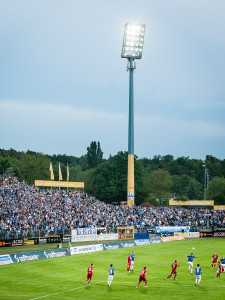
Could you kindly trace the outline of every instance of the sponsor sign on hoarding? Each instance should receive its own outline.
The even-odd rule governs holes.
[[[172,206],[214,206],[214,200],[191,200],[187,201],[175,200],[169,200],[169,205]]]
[[[98,244],[94,245],[89,245],[74,247],[70,247],[70,254],[73,255],[77,254],[88,253],[100,251],[103,251],[103,245],[101,244]]]
[[[77,234],[80,235],[97,235],[97,228],[93,227],[95,228],[88,227],[90,228],[78,228],[77,230]]]
[[[213,230],[214,234],[212,235],[217,236],[225,236],[225,227],[219,226],[214,226]]]
[[[214,205],[214,210],[225,210],[225,205]]]
[[[103,249],[106,250],[111,250],[115,249],[122,248],[121,242],[117,242],[119,243],[113,243],[103,244]]]
[[[105,234],[103,233],[99,235],[97,235],[97,228],[80,228],[72,230],[71,241],[72,242],[91,241],[116,240],[118,240],[118,234],[114,233],[115,234]]]
[[[155,227],[147,227],[147,232],[151,234],[154,234],[156,232]]]
[[[129,241],[127,242],[121,242],[121,244],[123,248],[127,247],[131,247],[136,246],[135,242]]]
[[[135,242],[136,246],[146,245],[150,244],[150,240],[146,239],[142,240],[135,240]]]
[[[84,182],[75,182],[59,181],[49,181],[39,180],[35,180],[35,186],[53,187],[62,187],[79,188],[84,188]]]
[[[158,243],[162,242],[161,238],[159,237],[153,237],[150,239],[150,243],[155,244],[153,243]]]
[[[156,229],[156,233],[160,233],[175,232],[189,232],[190,230],[190,226],[157,226]]]
[[[187,239],[190,238],[199,238],[199,232],[188,232],[186,239],[187,237]]]
[[[183,240],[185,239],[181,236],[175,236],[171,237],[173,236],[169,236],[167,237],[162,237],[162,242],[167,242],[172,241]]]
[[[112,234],[103,234],[97,235],[97,240],[100,241],[118,240],[118,234],[116,233]]]
[[[0,258],[0,265],[10,264],[14,262],[13,261],[10,256],[11,255],[1,255]]]
[[[67,249],[55,249],[57,250],[52,250],[40,251],[23,253],[13,254],[11,256],[13,262],[21,262],[35,260],[48,258],[59,257],[69,255],[69,254],[67,251]]]

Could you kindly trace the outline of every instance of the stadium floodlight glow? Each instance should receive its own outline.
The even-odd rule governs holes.
[[[124,58],[129,58],[140,59],[142,58],[143,48],[145,29],[145,25],[140,24],[136,24],[128,23],[125,26],[124,36],[123,41],[121,57]]]
[[[133,73],[136,67],[135,59],[142,59],[143,48],[145,29],[145,25],[129,23],[125,24],[125,28],[122,49],[121,58],[128,58],[128,63],[127,68],[129,71],[129,106],[128,141],[128,165],[127,188],[127,206],[133,206],[135,202],[134,201],[134,120],[133,97]]]

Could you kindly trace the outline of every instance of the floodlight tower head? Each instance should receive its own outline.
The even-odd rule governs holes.
[[[140,24],[128,23],[126,25],[125,23],[125,28],[123,41],[121,57],[124,58],[135,60],[136,59],[140,59],[142,58],[143,48],[145,29],[145,25]]]

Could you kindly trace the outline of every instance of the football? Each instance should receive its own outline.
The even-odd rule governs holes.
[[[195,250],[195,248],[192,248],[192,250]]]

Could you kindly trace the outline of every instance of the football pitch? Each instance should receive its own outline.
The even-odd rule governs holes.
[[[205,239],[178,241],[127,248],[97,252],[89,254],[84,254],[48,259],[17,263],[0,266],[1,272],[1,280],[0,299],[30,299],[34,300],[42,299],[46,300],[65,299],[141,299],[145,298],[154,299],[225,299],[225,273],[221,274],[221,279],[215,279],[217,269],[211,270],[211,261],[212,255],[216,252],[220,257],[225,254],[225,239],[221,238],[215,239]],[[194,268],[198,262],[203,270],[201,285],[195,287],[195,276],[191,276],[188,270],[188,264],[185,257],[192,252],[199,258],[194,259]],[[148,289],[144,287],[143,281],[136,290],[140,272],[145,265],[147,267]],[[126,264],[128,255],[131,251],[135,251],[135,258],[134,271],[129,273],[126,270]],[[171,273],[171,265],[176,259],[181,266],[177,269],[178,273],[176,282],[171,276],[167,282],[166,277]],[[94,273],[90,286],[85,286],[84,282],[87,274],[87,269],[92,262],[94,265]],[[109,264],[113,264],[116,274],[110,287],[107,286]],[[195,248],[194,252],[191,248]]]

